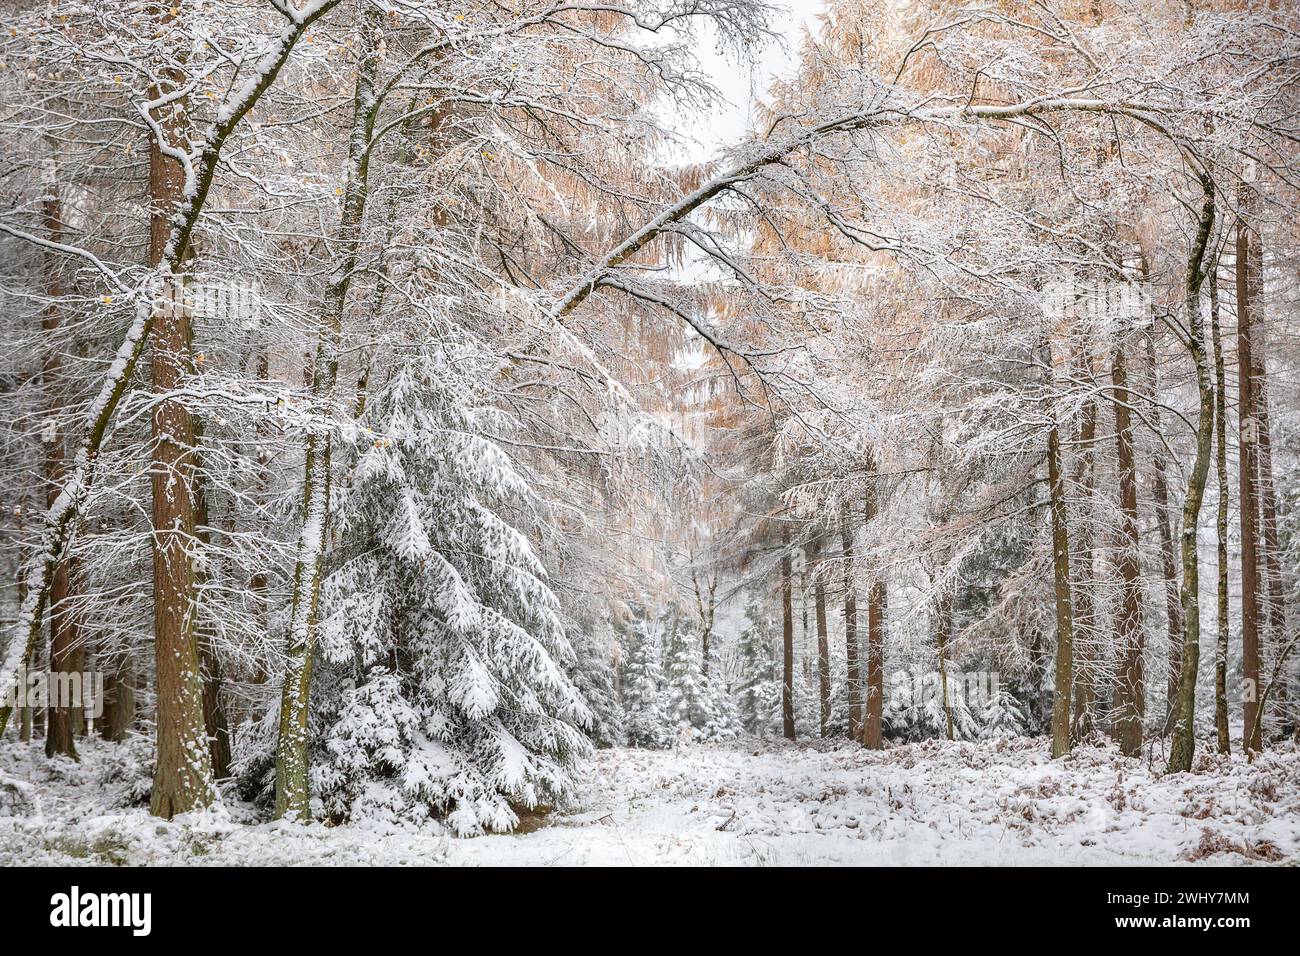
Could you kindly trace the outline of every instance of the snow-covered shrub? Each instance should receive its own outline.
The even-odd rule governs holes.
[[[26,781],[0,777],[0,818],[11,817],[30,817],[39,815],[41,806],[37,787]]]
[[[119,743],[101,748],[97,766],[97,781],[104,786],[112,785],[117,787],[115,805],[124,807],[148,806],[152,791],[155,763],[155,744],[151,736],[144,734],[132,734]]]
[[[323,734],[323,759],[313,775],[316,792],[332,818],[372,813],[403,820],[442,819],[459,835],[508,830],[518,822],[513,808],[561,803],[572,793],[574,760],[591,750],[583,730],[591,714],[565,672],[574,658],[560,622],[558,603],[529,539],[501,515],[526,503],[531,491],[519,469],[486,433],[494,415],[477,407],[475,392],[459,384],[475,350],[453,355],[431,343],[397,365],[387,383],[374,395],[367,421],[371,430],[338,509],[339,561],[324,586],[320,651],[325,667],[351,675],[358,685],[321,706],[336,715]]]

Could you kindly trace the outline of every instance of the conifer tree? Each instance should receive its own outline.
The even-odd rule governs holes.
[[[746,607],[746,626],[739,638],[737,648],[741,670],[740,680],[737,687],[738,712],[743,729],[750,734],[764,735],[770,731],[776,712],[779,696],[779,687],[775,678],[770,644],[764,628],[758,603],[751,600]]]
[[[1028,725],[1028,719],[1023,705],[1009,691],[1000,690],[995,694],[991,695],[981,708],[978,719],[979,727],[979,738],[984,739],[999,739],[1024,735]]]
[[[631,746],[661,749],[670,745],[671,737],[664,709],[664,681],[657,630],[643,614],[634,618],[628,651],[622,674],[622,703],[625,716],[625,728],[627,741]]]
[[[666,686],[666,701],[665,712],[669,727],[675,735],[688,730],[693,738],[706,721],[706,708],[707,692],[698,651],[698,642],[690,630],[682,625],[671,609],[663,617],[663,663]]]
[[[335,816],[356,810],[358,800],[400,818],[439,817],[458,835],[507,830],[517,822],[515,808],[558,804],[572,793],[574,760],[591,749],[582,731],[592,716],[563,669],[574,661],[545,572],[528,538],[503,516],[530,496],[526,478],[487,433],[497,417],[484,411],[461,375],[471,363],[469,353],[430,343],[402,362],[370,403],[371,441],[359,456],[350,488],[339,505],[337,530],[343,559],[327,580],[322,652],[330,668],[348,671],[360,685],[344,695],[335,720],[323,729],[324,763],[314,775],[322,800]]]
[[[591,713],[591,722],[587,732],[591,740],[597,747],[606,748],[622,745],[625,738],[625,714],[615,691],[613,666],[594,635],[580,632],[573,639],[575,657],[570,673],[571,680]]]

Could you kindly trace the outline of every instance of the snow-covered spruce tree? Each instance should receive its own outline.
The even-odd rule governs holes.
[[[658,631],[647,618],[639,616],[634,620],[629,639],[629,645],[622,675],[622,705],[626,717],[625,726],[627,742],[633,746],[660,749],[668,747],[673,740],[665,710],[665,691]]]
[[[920,679],[894,688],[892,693],[887,693],[883,718],[886,736],[892,740],[912,742],[928,739],[948,739],[948,716],[945,711],[943,692],[940,675],[925,671]],[[970,710],[961,680],[949,679],[948,697],[952,720],[953,736],[955,740],[974,740],[980,736],[980,724]]]
[[[741,676],[737,688],[738,713],[743,729],[750,734],[763,735],[770,730],[777,711],[779,696],[779,687],[774,675],[770,644],[764,630],[758,605],[752,601],[746,607],[747,625],[739,637],[737,651],[740,662]]]
[[[615,691],[614,670],[607,654],[594,634],[576,633],[572,641],[575,654],[570,671],[571,679],[591,713],[591,722],[587,729],[588,736],[597,747],[606,748],[623,745],[625,738],[625,714]]]
[[[1025,735],[1028,720],[1025,709],[1019,700],[1007,690],[1002,689],[989,698],[981,709],[979,716],[979,735],[981,739],[999,739]]]
[[[669,726],[675,735],[689,734],[692,739],[696,739],[700,728],[705,725],[707,691],[698,646],[698,635],[682,624],[674,611],[669,610],[661,620],[663,637],[663,666],[666,685],[666,715]]]
[[[336,819],[374,816],[411,822],[440,818],[458,836],[509,830],[518,822],[515,808],[558,804],[572,793],[574,760],[591,749],[583,730],[592,717],[564,670],[574,659],[559,619],[559,607],[528,538],[502,516],[529,499],[529,483],[488,434],[496,416],[480,407],[467,370],[474,364],[474,347],[429,343],[402,360],[369,405],[369,434],[337,513],[340,559],[325,583],[321,654],[325,668],[346,671],[357,683],[336,701],[321,700],[323,711],[337,706],[336,716],[323,730],[312,781],[326,816]]]
[[[730,689],[726,681],[714,644],[710,646],[709,655],[710,665],[704,678],[704,689],[701,702],[702,706],[701,722],[696,732],[698,739],[704,741],[718,741],[734,739],[742,732],[741,720]]]

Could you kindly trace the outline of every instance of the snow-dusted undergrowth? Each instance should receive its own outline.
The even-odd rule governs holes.
[[[750,739],[669,751],[615,749],[597,753],[572,809],[528,822],[528,833],[458,840],[423,831],[256,823],[247,808],[230,803],[219,813],[171,825],[112,805],[123,783],[103,782],[110,746],[89,744],[82,765],[47,762],[38,748],[0,747],[1,782],[0,815],[0,864],[49,863],[159,864],[348,863],[496,865],[655,864],[1033,864],[1300,863],[1300,751],[1292,744],[1267,752],[1249,768],[1243,758],[1201,754],[1192,773],[1167,776],[1108,747],[1082,747],[1060,762],[1047,759],[1045,740],[1023,739],[975,744],[931,741],[872,754],[846,742],[785,743]]]

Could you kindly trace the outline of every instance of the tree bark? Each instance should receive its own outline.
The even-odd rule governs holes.
[[[693,589],[696,600],[697,610],[701,625],[702,676],[707,684],[709,677],[711,650],[711,640],[716,614],[716,592],[719,581],[717,569],[712,569],[707,581],[707,587],[702,584],[692,556],[691,575]]]
[[[1258,554],[1259,544],[1257,486],[1257,423],[1254,400],[1253,315],[1260,280],[1249,227],[1244,219],[1237,219],[1235,229],[1238,371],[1239,455],[1239,502],[1241,553],[1241,604],[1243,671],[1243,750],[1259,750],[1260,740],[1251,734],[1260,723],[1256,718],[1261,673]],[[1247,192],[1242,202],[1249,202]]]
[[[1220,323],[1216,258],[1209,275],[1212,344],[1215,376],[1215,409],[1217,500],[1216,525],[1217,589],[1217,635],[1215,665],[1215,718],[1218,752],[1224,754],[1230,753],[1226,682],[1229,641],[1229,588],[1228,521],[1229,499],[1226,448],[1226,407],[1225,368]]]
[[[308,751],[308,722],[312,668],[317,634],[319,602],[329,517],[332,442],[329,434],[319,435],[313,430],[307,437],[299,536],[294,570],[285,677],[282,692],[276,765],[276,818],[309,820]],[[381,57],[382,13],[376,6],[366,6],[359,29],[359,47],[353,118],[349,139],[349,154],[338,238],[339,261],[327,284],[310,391],[315,402],[327,402],[335,392],[344,309],[360,250],[368,186],[370,146],[380,102],[375,93]]]
[[[1079,436],[1081,453],[1074,482],[1080,486],[1080,496],[1083,506],[1077,525],[1075,552],[1081,560],[1075,566],[1078,584],[1074,591],[1076,632],[1074,641],[1076,662],[1074,678],[1072,737],[1077,741],[1092,732],[1095,724],[1095,699],[1097,640],[1092,588],[1093,568],[1093,539],[1092,498],[1095,473],[1093,444],[1096,436],[1097,407],[1095,401],[1089,401],[1084,409]]]
[[[1209,174],[1201,175],[1204,196],[1199,225],[1187,266],[1184,303],[1189,336],[1188,345],[1195,367],[1199,404],[1196,432],[1197,450],[1185,493],[1181,534],[1182,577],[1181,604],[1184,627],[1181,668],[1168,768],[1170,773],[1190,771],[1195,749],[1194,723],[1196,682],[1199,664],[1200,634],[1198,529],[1200,512],[1210,464],[1213,435],[1215,398],[1205,346],[1205,333],[1200,294],[1206,272],[1204,263],[1215,216],[1215,188]]]
[[[74,560],[66,556],[57,562],[50,587],[50,701],[45,748],[47,756],[63,755],[77,759],[74,710],[77,701],[61,698],[79,685],[84,666],[84,654],[78,624],[71,610],[76,575]],[[62,394],[62,360],[57,336],[62,322],[60,300],[63,294],[59,262],[53,251],[47,251],[44,258],[46,294],[51,301],[44,311],[41,324],[46,346],[42,372],[42,383],[46,405],[46,418],[42,434],[45,445],[44,469],[47,486],[47,505],[55,504],[67,470],[65,434],[58,420],[65,404]],[[48,162],[42,207],[46,234],[51,242],[62,242],[62,209],[53,157]]]
[[[34,709],[24,697],[15,700],[19,707],[19,741],[28,742],[33,738],[34,726]],[[15,589],[18,607],[22,607],[26,599],[25,553],[20,548],[16,574]],[[18,536],[21,541],[24,537],[24,522],[26,513],[25,496],[19,500],[16,510]],[[26,687],[20,686],[15,689],[20,694],[24,694]],[[36,662],[30,661],[27,666],[33,666]]]
[[[154,579],[153,583],[157,746],[151,813],[166,818],[210,805],[217,797],[203,717],[201,675],[196,630],[196,572],[192,553],[196,538],[194,487],[196,471],[196,432],[192,415],[182,403],[169,399],[158,402],[153,413],[152,512]],[[160,283],[153,300],[152,385],[160,395],[178,388],[192,366],[191,317],[185,302],[182,275],[172,273],[165,258],[172,231],[170,213],[183,200],[184,178],[180,164],[165,153],[156,133],[150,140],[149,175],[151,204],[150,265],[160,267]],[[165,107],[155,119],[169,145],[185,142],[188,134],[181,104]]]
[[[1263,642],[1271,662],[1275,663],[1287,643],[1285,593],[1281,567],[1276,498],[1271,449],[1271,427],[1268,396],[1268,380],[1266,368],[1267,343],[1263,324],[1253,321],[1252,350],[1253,365],[1252,390],[1257,428],[1258,497],[1260,506],[1261,556],[1266,579],[1265,600],[1268,640]],[[1282,717],[1285,725],[1291,724],[1286,719],[1288,707],[1285,679],[1277,683],[1271,696],[1273,706],[1269,711]],[[1262,276],[1262,250],[1258,257]],[[1260,706],[1264,703],[1261,693]]]
[[[820,710],[819,730],[822,737],[828,737],[832,706],[828,621],[826,604],[825,583],[819,559],[821,548],[820,542],[815,540],[810,546],[810,560],[813,566],[814,599],[817,634],[818,674]]]
[[[129,650],[124,650],[112,656],[108,663],[105,679],[105,707],[101,727],[102,736],[108,741],[121,742],[128,737],[134,725],[135,717],[135,675]]]
[[[51,631],[49,689],[51,699],[48,709],[45,749],[47,756],[63,755],[79,760],[75,744],[77,724],[76,713],[81,704],[80,683],[84,670],[84,650],[78,625],[69,603],[73,593],[73,582],[76,576],[76,561],[66,557],[60,564],[52,582],[50,625]]]
[[[1073,680],[1073,618],[1071,593],[1069,540],[1058,426],[1053,422],[1048,434],[1047,449],[1050,503],[1057,641],[1052,721],[1052,757],[1059,757],[1069,752],[1071,746],[1070,735],[1071,695]]]
[[[786,739],[794,740],[796,736],[793,700],[793,681],[794,677],[793,646],[792,570],[789,549],[789,529],[783,525],[782,538],[781,575],[783,624],[783,662],[782,705],[783,733]]]
[[[1172,702],[1176,697],[1177,676],[1181,666],[1181,649],[1183,626],[1180,600],[1176,553],[1171,519],[1165,451],[1162,441],[1157,441],[1152,458],[1153,482],[1153,501],[1157,531],[1160,539],[1161,571],[1165,592],[1169,661],[1166,691],[1166,727],[1172,720]],[[1150,423],[1159,438],[1164,434],[1161,411],[1159,405],[1160,386],[1156,361],[1154,339],[1156,330],[1153,317],[1152,326],[1145,343],[1150,409]]]
[[[883,745],[883,655],[886,603],[886,591],[884,581],[877,576],[871,581],[868,594],[868,608],[864,716],[862,738],[863,745],[870,749],[881,749]],[[867,491],[866,518],[868,524],[876,518],[879,510],[878,491],[874,479]]]
[[[840,520],[844,598],[844,614],[847,670],[846,675],[846,687],[848,710],[848,732],[850,739],[861,740],[862,716],[858,654],[857,614],[854,565],[853,529],[850,509],[846,500],[842,505]]]
[[[202,696],[204,725],[208,741],[214,777],[224,779],[230,777],[231,743],[228,717],[223,698],[223,671],[214,641],[216,637],[210,620],[202,615],[197,628],[197,635],[202,678]],[[196,457],[196,477],[194,490],[196,506],[196,534],[205,547],[210,544],[210,531],[207,493],[201,474],[201,460]],[[206,582],[206,572],[198,571],[196,575],[196,596],[201,595],[203,586]]]
[[[1118,672],[1116,680],[1114,709],[1116,717],[1114,727],[1123,755],[1139,756],[1142,748],[1145,713],[1144,634],[1141,624],[1140,546],[1138,519],[1137,482],[1130,411],[1132,396],[1127,385],[1125,345],[1122,339],[1115,349],[1112,367],[1113,396],[1116,434],[1120,508],[1122,526],[1118,557],[1120,584],[1120,600],[1115,622]]]

